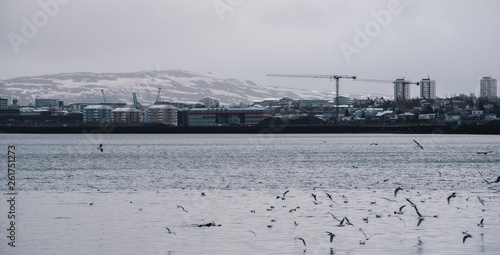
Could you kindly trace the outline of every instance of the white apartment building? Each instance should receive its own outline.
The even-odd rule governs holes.
[[[497,79],[494,79],[490,77],[483,77],[480,82],[480,97],[484,98],[495,99],[497,98]]]

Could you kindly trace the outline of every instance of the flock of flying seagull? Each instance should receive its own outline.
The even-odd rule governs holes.
[[[429,216],[425,216],[421,214],[417,207],[417,205],[408,198],[404,198],[414,209],[418,219],[417,228],[424,221],[426,217],[438,217],[438,215]],[[330,212],[326,212],[338,223],[337,227],[350,226],[354,226],[345,215],[342,219],[340,219]],[[403,209],[406,205],[400,206],[398,211],[394,211],[394,215],[389,215],[387,216],[397,217],[405,224],[404,220],[399,215],[403,214]],[[363,245],[372,237],[379,233],[369,236],[368,237],[362,228],[358,228],[366,240],[360,240],[358,244]],[[482,173],[478,171],[484,182],[489,185],[500,183],[500,175],[496,180],[490,181],[485,178]],[[465,243],[466,239],[474,237],[467,231],[462,231],[463,237],[461,242]],[[330,208],[334,204],[339,205],[333,198],[331,194],[325,192],[327,197],[332,204],[330,204]],[[316,193],[311,193],[313,200],[312,202],[317,206],[323,202],[318,201]],[[285,200],[290,190],[287,190],[281,195],[276,196],[276,199]],[[331,244],[336,236],[336,235],[330,231],[325,231],[329,238]],[[458,193],[454,192],[447,197],[447,203],[450,204],[451,199],[456,198]],[[394,191],[394,198],[397,198],[398,192],[404,189],[398,186]],[[304,248],[308,247],[306,241],[301,237],[294,237],[303,242]],[[287,211],[291,214],[301,208],[298,206]],[[424,148],[420,143],[415,140],[413,140],[417,147],[423,150]],[[494,151],[481,151],[475,153],[486,155]],[[166,226],[167,234],[178,235],[167,227]],[[484,217],[476,226],[483,227],[484,225]],[[204,224],[203,226],[222,226],[214,223]],[[480,196],[477,196],[477,200],[484,206],[484,200],[482,200]],[[347,197],[343,195],[341,196],[345,204],[348,203]],[[178,205],[177,208],[181,208],[183,212],[188,213],[188,211],[182,206]],[[101,143],[97,149],[103,152],[103,146]],[[396,202],[396,200],[382,197],[390,202]],[[253,230],[247,230],[255,236],[258,236]],[[275,206],[271,206],[267,211],[272,211]],[[368,223],[368,218],[363,218],[364,223]],[[376,215],[377,218],[382,217],[381,213]],[[298,227],[298,223],[294,221],[294,225]],[[200,196],[206,196],[203,191]],[[272,222],[276,222],[275,218],[270,221]],[[373,143],[369,145],[377,145],[379,144]],[[255,210],[251,210],[251,213],[255,213]],[[272,225],[268,225],[268,229],[272,227]],[[333,254],[333,248],[329,249]],[[303,252],[307,252],[305,248]]]
[[[399,216],[404,213],[403,209],[408,205],[414,208],[418,220],[417,227],[428,217],[438,218],[439,215],[426,216],[421,213],[415,203],[408,198],[404,199],[409,203],[399,207],[399,209],[392,214],[389,214],[388,217],[396,217],[406,225],[404,220]],[[338,223],[337,227],[354,226],[346,216],[342,218],[338,218],[332,212],[327,212],[327,214],[331,215],[333,220]],[[364,232],[363,228],[359,228],[358,229],[364,237],[364,240],[359,241],[359,245],[365,245],[368,240],[374,236],[382,234],[378,233],[369,236]],[[395,202],[399,192],[404,189],[398,186],[394,191],[394,199],[382,197],[391,202]],[[468,238],[474,238],[467,230],[462,232],[463,236],[462,239],[462,243],[465,243]],[[339,205],[333,198],[331,194],[325,192],[325,194],[331,204],[328,206],[333,207],[334,204]],[[500,183],[500,175],[495,181],[489,181],[485,179],[483,175],[479,172],[484,181],[488,185]],[[286,200],[290,190],[286,190],[282,195],[278,195],[274,198],[281,200]],[[453,192],[446,198],[448,205],[455,198],[457,197],[457,193]],[[317,194],[311,193],[312,201],[316,206],[322,202],[318,200]],[[329,242],[332,244],[336,236],[333,232],[325,231],[329,238]],[[305,239],[297,235],[295,239],[301,241],[304,246],[304,252],[306,252],[307,244]],[[288,210],[288,213],[295,213],[300,207],[298,206]],[[483,217],[477,225],[479,227],[484,227],[484,219]],[[477,199],[484,207],[484,201],[478,194]],[[176,233],[172,231],[166,226],[167,234],[171,234],[176,235]],[[349,200],[343,195],[339,197],[342,198],[344,203],[348,203]],[[182,206],[178,205],[178,208],[182,209],[183,212],[188,212]],[[258,235],[252,230],[247,230],[256,237]],[[268,211],[272,211],[276,208],[272,206],[266,210]],[[381,218],[382,214],[376,214],[376,218]],[[368,217],[362,219],[366,223],[368,223]],[[272,218],[270,222],[276,222],[276,218]],[[330,253],[333,254],[333,248],[330,248]],[[294,225],[298,227],[298,223],[294,221]],[[272,228],[272,225],[267,225],[268,228]],[[251,210],[251,213],[255,213],[255,210]],[[284,204],[282,208],[287,208]],[[465,200],[469,201],[470,197]],[[205,196],[204,192],[201,196]],[[375,204],[375,201],[370,203]],[[419,236],[419,243],[421,241]]]

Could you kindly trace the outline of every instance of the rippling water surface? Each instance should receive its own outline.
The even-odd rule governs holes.
[[[0,254],[305,254],[500,254],[500,183],[487,184],[479,172],[489,181],[494,181],[500,174],[500,136],[460,135],[395,135],[387,134],[229,135],[13,135],[0,134],[0,144],[4,152],[0,182],[7,193],[7,145],[16,145],[17,225],[16,248],[9,247],[7,237],[0,238]],[[5,194],[0,205],[0,229],[8,229],[8,198]],[[340,226],[331,214],[340,219],[347,217],[353,225]],[[423,217],[420,225],[417,212],[405,198],[413,202]],[[275,198],[290,189],[285,200]],[[447,199],[454,191],[458,195],[447,204]],[[331,244],[326,230],[336,235]],[[463,242],[465,230],[473,236]],[[221,226],[197,227],[212,222]],[[393,214],[403,205],[403,214]],[[101,142],[105,150],[101,153],[97,148]],[[494,151],[485,156],[475,152]],[[404,189],[394,197],[396,187]],[[425,149],[420,149],[413,140],[418,141]],[[478,226],[482,218],[484,226]],[[299,238],[305,239],[306,247]],[[168,233],[166,227],[176,234]],[[369,238],[365,238],[360,227]],[[331,194],[333,201],[325,194]]]

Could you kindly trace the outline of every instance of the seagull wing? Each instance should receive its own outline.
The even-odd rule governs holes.
[[[283,193],[283,197],[287,196],[285,195],[291,190],[288,190]]]
[[[422,149],[424,149],[422,145],[415,140],[412,140]]]
[[[250,230],[247,231],[250,232],[254,234],[256,237],[256,233],[254,231]]]
[[[470,237],[471,239],[472,237],[472,235],[468,234],[466,234],[463,238],[463,243],[465,243],[465,240]]]
[[[479,194],[477,197],[480,203],[484,206],[484,202],[483,201],[480,197]]]
[[[306,245],[306,243],[304,239],[299,237],[298,239],[302,241],[304,245],[305,247]]]
[[[398,192],[399,191],[403,189],[400,187],[399,187],[395,189],[394,193],[394,197],[396,197]]]
[[[414,203],[407,198],[406,199],[414,208],[416,205]]]
[[[369,239],[365,233],[364,232],[362,228],[358,229],[362,232],[366,239],[367,241]]]
[[[499,183],[500,181],[500,176],[493,182],[495,183]]]
[[[420,218],[417,224],[417,227],[420,226],[421,222],[422,224],[423,218]]]

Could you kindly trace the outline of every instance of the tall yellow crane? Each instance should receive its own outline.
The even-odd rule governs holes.
[[[356,76],[342,75],[324,75],[304,74],[297,75],[287,74],[268,74],[265,76],[272,77],[280,77],[301,78],[320,78],[333,80],[334,78],[336,82],[336,123],[339,123],[339,79],[343,78],[348,79],[356,79]]]

